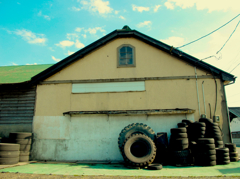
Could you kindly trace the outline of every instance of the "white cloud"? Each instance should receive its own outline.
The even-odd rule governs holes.
[[[86,34],[82,34],[82,35],[85,39],[87,36]]]
[[[54,45],[59,46],[62,48],[69,47],[75,44],[74,43],[73,41],[65,40],[63,41],[62,41],[57,44]]]
[[[75,43],[75,46],[78,48],[82,48],[86,46],[77,39]]]
[[[117,14],[120,12],[116,10],[115,11],[114,13]]]
[[[146,26],[150,27],[152,23],[151,21],[144,21],[144,22],[137,24],[137,27],[141,28],[142,27]]]
[[[26,41],[31,44],[45,44],[46,40],[47,42],[47,37],[46,39],[44,34],[36,34],[28,30],[22,29],[24,30],[19,30],[13,31],[13,33],[20,36]]]
[[[98,30],[99,31],[103,33],[107,32],[102,28],[100,27],[96,27],[94,28],[89,28],[85,30],[85,32],[89,32],[91,34],[96,34]]]
[[[79,37],[78,34],[74,33],[67,33],[67,39],[70,40],[74,40],[78,38]]]
[[[126,19],[122,16],[119,16],[119,18],[124,20]]]
[[[19,65],[13,62],[11,62],[11,64],[16,66]]]
[[[156,5],[154,8],[154,12],[157,12],[158,10],[161,6],[162,5]]]
[[[168,1],[163,4],[168,8],[166,9],[169,9],[173,10],[174,9],[174,5],[170,2]]]
[[[75,53],[75,52],[68,51],[68,55],[71,55]]]
[[[45,15],[42,14],[42,11],[39,11],[38,16],[43,17],[47,20],[51,20],[51,18],[49,16]]]
[[[83,28],[77,27],[75,30],[75,31],[80,32],[85,28]]]
[[[30,64],[28,63],[25,65],[37,65],[37,63]]]
[[[81,0],[82,1],[79,0],[83,6],[84,9],[88,9],[88,10],[93,12],[97,12],[101,15],[107,14],[112,12],[114,10],[108,5],[110,4],[109,1],[97,0],[89,0],[91,1]]]
[[[80,11],[81,9],[82,8],[78,8],[74,6],[72,8],[73,11]]]
[[[167,44],[171,46],[178,47],[186,43],[184,38],[180,37],[172,36],[172,37],[167,38],[169,39],[163,39],[159,40],[162,41],[162,42]]]
[[[144,11],[149,11],[150,8],[149,7],[145,7],[133,5],[132,6],[133,11],[143,12]]]
[[[58,62],[62,59],[58,59],[53,56],[52,55],[52,59],[57,62]]]
[[[207,12],[218,11],[223,11],[225,12],[229,10],[239,11],[240,9],[240,4],[239,0],[220,0],[222,1],[216,0],[170,0],[166,1],[169,3],[171,2],[175,4],[175,5],[180,7],[183,9],[190,8],[194,6],[195,6],[197,10],[202,10],[206,9],[209,11]]]

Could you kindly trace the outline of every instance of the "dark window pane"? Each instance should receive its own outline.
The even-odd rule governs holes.
[[[127,52],[132,52],[132,48],[130,47],[125,47],[127,48]]]
[[[126,47],[122,47],[120,50],[120,53],[125,53],[126,51]]]

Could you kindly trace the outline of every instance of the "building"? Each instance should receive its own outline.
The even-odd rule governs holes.
[[[156,132],[166,132],[170,135],[170,128],[175,128],[182,119],[197,121],[202,114],[219,122],[224,135],[224,142],[231,142],[229,119],[224,86],[235,82],[234,76],[174,48],[126,26],[122,29],[116,30],[34,76],[28,81],[28,86],[36,86],[36,98],[33,123],[34,140],[32,150],[33,159],[40,160],[75,161],[77,160],[86,161],[118,161],[122,160],[117,143],[118,135],[126,125],[137,122],[147,124]]]

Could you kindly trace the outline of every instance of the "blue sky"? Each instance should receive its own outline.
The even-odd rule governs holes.
[[[240,0],[234,0],[223,1],[215,0],[123,0],[119,1],[113,0],[51,0],[47,1],[43,0],[10,0],[0,0],[0,66],[35,64],[50,64],[55,63],[109,33],[126,25],[156,39],[177,47],[187,43],[207,34],[224,24],[240,13]],[[200,59],[213,55],[217,56],[204,61],[226,71],[230,72],[236,76],[240,75],[240,57],[240,27],[237,28],[235,32],[220,53],[216,54],[226,41],[236,26],[240,18],[240,16],[228,24],[208,37],[180,49]],[[240,106],[240,85],[237,78],[237,82],[233,85],[226,87],[229,106]]]

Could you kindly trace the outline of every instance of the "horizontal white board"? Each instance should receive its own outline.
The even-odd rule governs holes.
[[[136,91],[144,91],[145,89],[145,82],[143,81],[140,81],[136,82],[117,82],[99,83],[88,83],[72,84],[72,93],[88,93],[105,92],[117,92]]]

